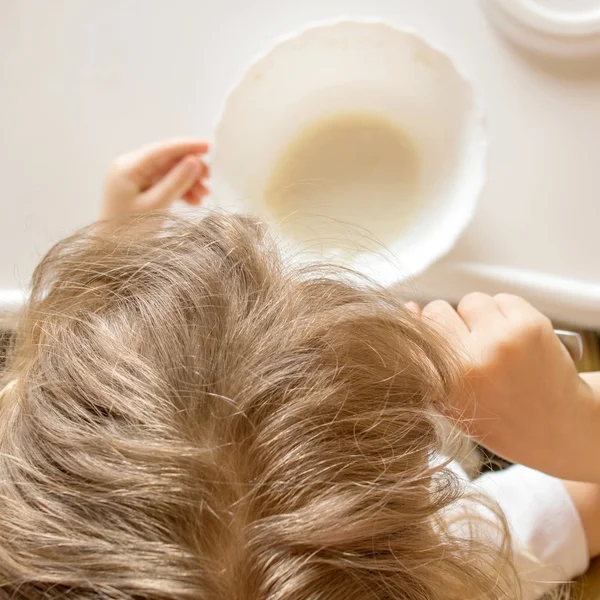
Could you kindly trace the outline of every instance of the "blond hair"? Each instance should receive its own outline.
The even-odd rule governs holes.
[[[447,468],[430,460],[441,449],[434,409],[445,400],[456,379],[456,366],[445,342],[387,292],[352,274],[319,267],[292,267],[282,263],[262,225],[248,218],[210,213],[198,222],[157,214],[122,223],[95,225],[54,246],[35,271],[31,296],[21,319],[4,378],[15,383],[3,395],[0,418],[0,597],[32,600],[62,598],[254,600],[454,600],[514,598],[518,596],[505,548],[454,533],[444,524],[444,512],[463,494],[457,480]]]

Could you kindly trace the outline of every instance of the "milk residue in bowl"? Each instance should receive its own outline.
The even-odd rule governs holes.
[[[415,216],[420,199],[419,188],[420,159],[414,143],[403,130],[390,120],[375,114],[353,112],[331,115],[318,119],[302,129],[281,152],[275,163],[266,188],[265,203],[270,216],[282,224],[287,234],[302,243],[310,242],[318,235],[321,249],[338,249],[340,245],[340,231],[356,233],[360,232],[384,245],[392,244]],[[346,238],[346,250],[358,247]]]

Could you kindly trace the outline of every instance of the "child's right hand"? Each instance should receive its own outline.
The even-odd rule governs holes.
[[[472,390],[466,389],[454,396],[449,412],[452,418],[463,419],[470,434],[493,451],[511,461],[518,462],[561,478],[600,482],[600,399],[596,398],[592,389],[579,375],[567,351],[554,333],[552,323],[523,299],[506,294],[492,296],[476,293],[463,298],[456,311],[445,301],[435,301],[424,308],[423,316],[449,336],[462,358],[465,371]]]
[[[111,219],[154,210],[166,209],[176,200],[181,198],[191,205],[198,205],[209,192],[204,183],[209,174],[209,168],[201,158],[208,150],[208,144],[201,140],[183,140],[168,141],[142,147],[116,158],[109,169],[106,179],[100,216],[103,219]]]

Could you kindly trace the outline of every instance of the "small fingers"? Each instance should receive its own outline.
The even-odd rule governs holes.
[[[189,190],[183,195],[183,198],[188,204],[193,206],[201,204],[202,200],[209,194],[209,190],[205,183],[206,179],[210,176],[210,167],[205,162],[201,162],[201,169],[199,177]]]
[[[202,171],[201,175],[201,179],[209,179],[211,174],[211,169],[209,164],[208,164],[204,161],[202,161],[203,170]]]
[[[522,298],[515,295],[505,293],[501,293],[494,296],[494,300],[504,315],[508,317],[512,313],[534,310],[533,307]]]
[[[203,140],[185,139],[176,139],[168,141],[147,145],[124,155],[115,161],[112,167],[123,175],[131,179],[141,188],[149,184],[157,172],[163,171],[187,155],[200,155],[206,153],[209,148],[209,144]]]
[[[544,347],[549,348],[553,347],[565,356],[571,356],[566,347],[555,333],[551,320],[522,298],[508,294],[498,294],[494,299],[511,326],[512,334],[522,347],[531,344],[537,348]]]
[[[461,317],[448,302],[441,300],[436,300],[425,306],[422,312],[422,316],[431,321],[434,326],[444,332],[449,332],[455,334],[459,339],[463,339],[469,335],[469,330]]]
[[[190,189],[184,194],[183,198],[189,205],[194,206],[201,204],[202,200],[209,194],[209,190],[204,184],[197,180]]]
[[[499,308],[494,298],[486,294],[475,292],[463,297],[457,306],[457,311],[470,331],[477,329],[488,329],[502,324],[504,317]]]
[[[550,327],[551,323],[549,319],[524,299],[514,295],[501,293],[495,296],[494,300],[498,306],[500,311],[509,319],[521,322],[526,322],[544,324]]]
[[[144,201],[150,210],[156,210],[169,207],[174,201],[182,197],[194,186],[198,179],[202,170],[202,163],[196,156],[186,156],[159,181],[152,187],[143,194]]]

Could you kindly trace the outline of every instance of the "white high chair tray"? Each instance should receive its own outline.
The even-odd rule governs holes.
[[[378,18],[417,32],[448,53],[472,83],[485,113],[490,144],[487,184],[472,223],[450,254],[418,279],[408,283],[404,293],[422,299],[442,296],[454,301],[469,291],[507,291],[524,295],[552,317],[573,324],[600,328],[600,254],[597,238],[600,205],[600,55],[572,62],[524,51],[501,36],[482,11],[482,2],[512,2],[517,0],[311,0],[228,0],[128,1],[62,0],[58,3],[21,0],[0,6],[0,169],[2,173],[2,201],[0,247],[0,309],[11,311],[20,306],[32,269],[52,243],[95,218],[104,172],[111,158],[142,143],[175,135],[211,135],[227,91],[255,55],[271,45],[275,38],[312,22],[344,16]],[[572,0],[572,6],[591,7],[597,0]],[[524,0],[557,5],[561,0]]]

